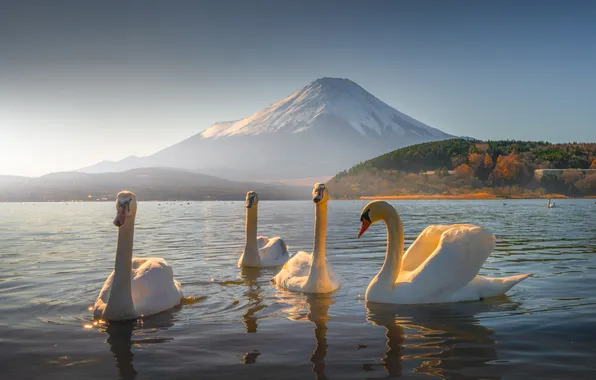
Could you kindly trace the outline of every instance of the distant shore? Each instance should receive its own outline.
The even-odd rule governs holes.
[[[478,193],[473,193],[453,195],[429,194],[413,194],[403,195],[381,196],[362,196],[358,199],[365,200],[475,200],[508,199],[546,199],[550,197],[552,199],[567,199],[568,197],[560,194],[538,195],[517,195],[505,197],[498,196],[495,194],[480,192]],[[591,196],[586,198],[596,198]]]

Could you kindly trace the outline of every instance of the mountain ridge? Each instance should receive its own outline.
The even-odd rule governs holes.
[[[262,199],[280,200],[293,199],[309,199],[310,195],[309,187],[303,186],[288,186],[283,184],[234,181],[174,168],[138,168],[122,172],[99,173],[65,172],[52,173],[39,177],[0,176],[0,202],[96,200],[105,198],[113,200],[118,192],[125,189],[135,192],[140,200],[243,200],[247,191],[252,190],[257,191]]]

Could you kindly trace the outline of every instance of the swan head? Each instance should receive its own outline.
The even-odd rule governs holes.
[[[258,205],[258,195],[257,193],[253,191],[249,191],[246,195],[246,208],[251,208]]]
[[[314,186],[312,194],[313,199],[312,197],[314,203],[317,204],[327,202],[329,199],[329,197],[327,189],[324,183],[316,183]]]
[[[372,201],[367,204],[363,209],[360,216],[360,220],[362,224],[360,231],[358,234],[359,239],[373,223],[374,224],[384,219],[385,214],[388,212],[396,213],[395,208],[386,201]]]
[[[116,200],[116,207],[117,213],[116,217],[113,222],[117,227],[123,226],[128,218],[135,216],[137,207],[137,203],[135,194],[129,191],[122,191],[117,195]]]

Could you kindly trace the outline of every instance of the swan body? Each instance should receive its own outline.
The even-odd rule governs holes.
[[[471,224],[435,225],[427,227],[404,254],[403,224],[396,210],[385,201],[372,201],[364,208],[361,216],[362,226],[359,237],[367,230],[370,225],[382,220],[386,223],[388,240],[386,258],[382,268],[369,285],[366,292],[366,300],[371,302],[399,304],[412,304],[468,301],[501,295],[529,276],[528,274],[499,278],[490,278],[478,275],[479,270],[494,248],[496,243],[494,235],[482,228]]]
[[[246,242],[244,250],[238,261],[238,267],[252,267],[256,268],[275,267],[283,265],[289,258],[288,248],[285,242],[279,237],[268,238],[261,236],[257,236],[258,204],[258,195],[253,191],[249,191],[246,197]]]
[[[132,258],[132,253],[134,229],[134,221],[136,214],[136,196],[130,192],[120,192],[117,198],[117,206],[118,214],[113,223],[119,227],[118,236],[118,244],[114,270],[105,281],[93,308],[93,317],[108,320],[129,320],[162,312],[180,304],[183,297],[180,283],[174,279],[172,269],[163,258]]]
[[[324,184],[316,183],[313,192],[313,200],[315,204],[315,217],[314,248],[312,254],[302,251],[297,252],[282,268],[278,274],[272,280],[278,287],[293,291],[307,293],[329,293],[336,290],[340,287],[340,283],[326,259],[326,247],[327,203],[329,198],[326,188]]]

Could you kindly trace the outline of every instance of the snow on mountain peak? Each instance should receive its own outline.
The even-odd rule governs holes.
[[[411,133],[422,136],[441,136],[445,133],[428,126],[400,112],[386,104],[349,79],[324,77],[316,80],[285,98],[271,105],[249,117],[237,121],[217,123],[200,134],[201,138],[215,138],[238,135],[256,135],[264,133],[281,132],[299,133],[309,129],[317,118],[324,114],[333,116],[342,119],[363,136],[372,134],[381,137],[388,131],[392,131],[400,135]]]

